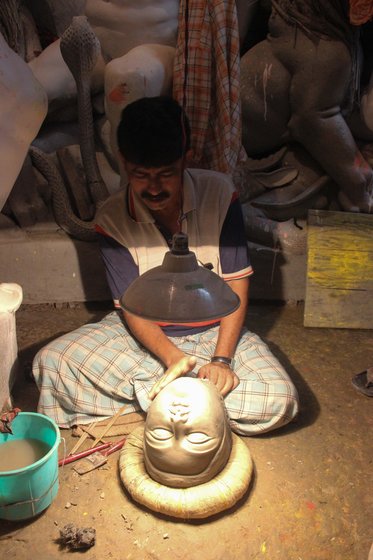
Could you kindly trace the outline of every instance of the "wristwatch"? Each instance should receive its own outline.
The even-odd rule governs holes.
[[[232,370],[234,365],[234,360],[231,358],[223,356],[213,356],[210,361],[211,363],[218,362],[228,365]]]

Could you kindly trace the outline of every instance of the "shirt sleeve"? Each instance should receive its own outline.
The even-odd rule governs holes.
[[[97,231],[97,235],[106,273],[107,280],[113,297],[115,307],[120,308],[119,300],[127,288],[139,275],[138,267],[135,263],[128,249],[121,245],[111,237]]]
[[[253,270],[250,262],[241,205],[237,196],[234,196],[227,213],[220,235],[220,259],[223,279],[227,281],[243,278],[253,274]]]

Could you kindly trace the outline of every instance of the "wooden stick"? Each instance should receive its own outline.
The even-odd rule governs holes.
[[[77,443],[73,447],[70,451],[68,455],[71,455],[75,453],[81,446],[88,437],[89,436],[88,432],[84,431],[84,432],[79,439]],[[90,429],[94,426],[95,422],[92,422],[89,426],[88,428]]]
[[[80,429],[84,432],[88,433],[89,436],[93,439],[95,439],[96,435],[95,432],[88,427],[86,427],[82,425],[80,425]],[[99,440],[103,443],[106,443],[105,440],[101,439]]]
[[[94,447],[105,435],[119,417],[125,410],[127,406],[127,405],[122,406],[117,412],[111,419],[107,425],[105,426],[100,434],[95,440],[93,444]]]

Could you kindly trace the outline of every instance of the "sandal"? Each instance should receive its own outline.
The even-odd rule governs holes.
[[[352,381],[352,385],[361,393],[369,397],[373,397],[373,367],[371,367],[366,370],[360,373],[353,377]]]

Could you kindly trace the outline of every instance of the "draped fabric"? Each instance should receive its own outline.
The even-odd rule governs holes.
[[[174,67],[173,92],[174,97],[184,108],[190,120],[193,165],[228,173],[234,171],[241,149],[241,118],[239,84],[240,73],[239,38],[235,0],[181,0],[179,11],[179,28]]]

